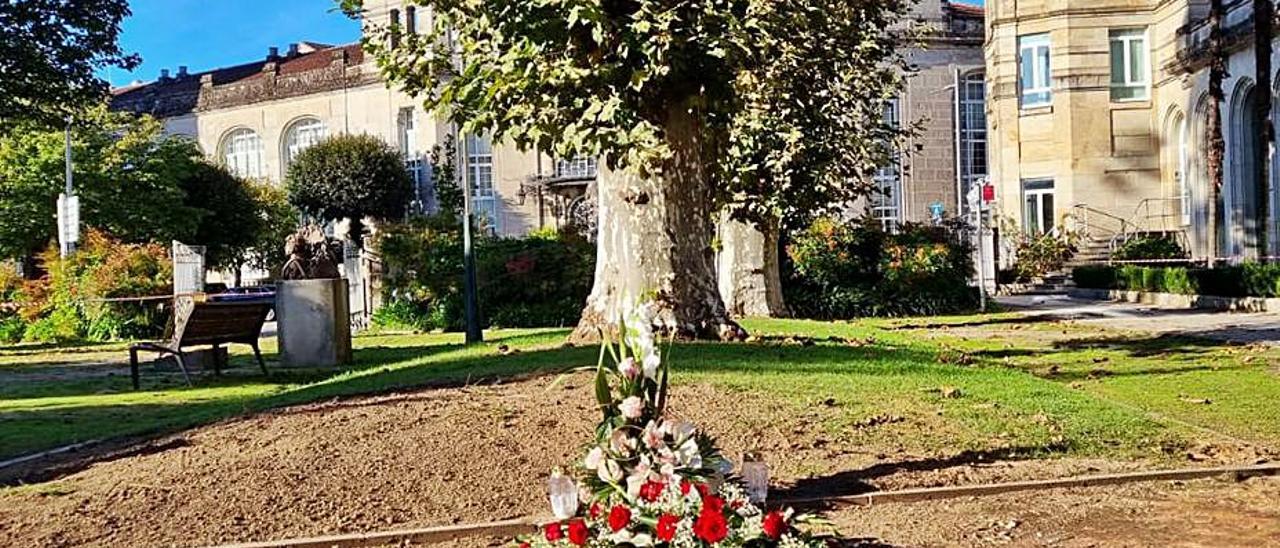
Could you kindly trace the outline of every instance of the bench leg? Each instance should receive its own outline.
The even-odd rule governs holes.
[[[130,370],[133,389],[136,391],[140,389],[140,377],[138,357],[138,348],[129,348],[130,358]]]
[[[264,375],[269,375],[263,358],[257,343],[253,343],[251,346],[254,352],[256,358],[261,368]]]
[[[191,378],[187,369],[185,365],[185,361],[181,352],[177,352],[173,354],[178,364],[186,382],[189,387],[193,386]]]

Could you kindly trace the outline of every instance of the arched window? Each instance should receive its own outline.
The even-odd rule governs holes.
[[[240,128],[231,132],[223,139],[220,149],[220,156],[225,166],[235,175],[245,178],[260,178],[264,176],[263,159],[263,147],[261,139],[256,132],[247,128]]]
[[[317,118],[306,117],[293,122],[286,130],[283,141],[282,156],[283,171],[286,171],[298,154],[323,140],[327,135],[327,126]]]

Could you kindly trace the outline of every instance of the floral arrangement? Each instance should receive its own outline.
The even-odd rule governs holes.
[[[665,419],[669,368],[660,355],[653,329],[653,307],[649,305],[633,307],[619,325],[620,337],[616,344],[605,338],[596,369],[595,394],[603,416],[592,445],[580,463],[579,484],[557,470],[548,482],[552,505],[557,521],[545,524],[538,533],[516,540],[520,548],[577,547],[722,547],[783,548],[824,546],[796,528],[798,523],[810,520],[789,510],[766,511],[762,507],[768,476],[759,472],[764,463],[745,463],[743,476],[750,480],[745,487],[725,477],[733,471],[733,464],[721,454],[713,439],[690,423]]]

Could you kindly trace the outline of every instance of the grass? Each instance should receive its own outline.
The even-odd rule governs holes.
[[[873,320],[849,323],[766,320],[749,321],[747,326],[763,340],[744,344],[681,343],[672,350],[678,382],[706,382],[750,396],[767,393],[793,404],[797,412],[818,404],[840,408],[822,426],[833,435],[854,437],[868,446],[935,452],[972,451],[1024,456],[1068,454],[1155,459],[1207,436],[1186,423],[1274,447],[1280,443],[1280,380],[1272,366],[1275,352],[1188,339],[1129,336],[1055,323],[1026,323],[1014,316],[998,315],[923,320]],[[88,361],[122,358],[122,346],[0,349],[0,459],[83,441],[176,431],[255,411],[349,396],[472,382],[480,379],[546,374],[595,364],[596,348],[563,348],[564,330],[510,330],[490,333],[486,345],[464,348],[459,335],[371,335],[356,338],[356,363],[344,372],[279,369],[263,377],[244,353],[233,356],[234,370],[220,378],[202,375],[193,389],[182,384],[178,375],[146,372],[143,391],[131,392],[127,374],[106,376]],[[853,424],[884,414],[903,418],[906,428],[852,429]],[[520,349],[516,355],[499,355],[498,344]]]

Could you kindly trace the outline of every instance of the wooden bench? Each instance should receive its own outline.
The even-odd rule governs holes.
[[[183,297],[175,300],[173,320],[168,329],[167,341],[159,343],[140,343],[129,346],[132,383],[135,390],[140,389],[138,351],[152,351],[164,355],[173,355],[188,385],[192,384],[184,359],[184,349],[196,346],[210,346],[214,349],[213,363],[216,374],[221,375],[221,346],[231,344],[243,344],[251,347],[264,374],[267,370],[258,345],[262,327],[273,307],[273,302],[196,302],[189,297]]]

